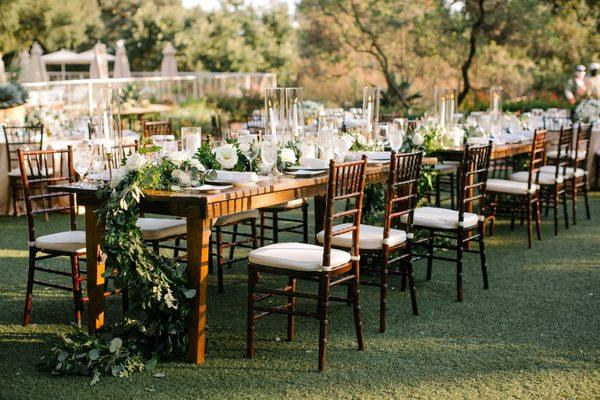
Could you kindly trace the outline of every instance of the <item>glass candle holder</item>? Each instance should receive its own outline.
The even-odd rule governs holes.
[[[96,124],[95,130],[96,140],[103,140],[107,146],[116,145],[120,144],[122,139],[120,105],[121,89],[112,87],[105,86],[96,89],[94,99],[94,104],[92,105],[93,113],[93,118]]]
[[[302,135],[304,124],[303,105],[303,88],[299,87],[291,87],[285,89],[286,112],[287,122],[293,138],[297,139]]]
[[[367,122],[364,131],[366,136],[367,142],[372,142],[374,132],[378,132],[379,112],[381,92],[381,88],[377,87],[365,87],[363,91],[363,101],[362,118]]]
[[[264,97],[265,101],[265,131],[266,135],[270,135],[276,138],[278,134],[283,133],[286,125],[285,100],[285,89],[280,87],[276,88],[271,88],[265,89],[265,93]]]

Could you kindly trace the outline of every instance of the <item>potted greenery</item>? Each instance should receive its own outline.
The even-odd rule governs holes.
[[[25,108],[24,104],[28,96],[26,89],[21,85],[17,83],[7,83],[3,84],[0,84],[0,122],[11,120],[22,120],[25,116]]]

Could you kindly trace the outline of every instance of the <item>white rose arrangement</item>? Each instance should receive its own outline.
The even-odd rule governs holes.
[[[213,150],[216,160],[221,166],[224,170],[233,169],[238,162],[238,158],[237,149],[234,144],[227,143]]]
[[[296,162],[297,158],[295,153],[293,149],[289,148],[284,148],[280,150],[280,154],[279,155],[282,163],[288,165],[294,165]]]
[[[129,171],[136,171],[144,167],[148,161],[146,157],[142,154],[138,153],[132,153],[127,159],[125,165],[126,170]]]

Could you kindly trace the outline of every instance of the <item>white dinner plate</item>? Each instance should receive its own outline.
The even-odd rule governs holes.
[[[196,187],[192,187],[189,189],[209,193],[217,193],[223,190],[225,190],[233,187],[233,185],[215,185],[206,184]]]

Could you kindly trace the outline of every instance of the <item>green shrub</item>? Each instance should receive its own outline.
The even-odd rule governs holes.
[[[210,97],[207,102],[214,104],[219,109],[223,111],[229,121],[236,122],[245,122],[247,116],[257,109],[262,109],[264,106],[264,100],[262,96],[244,94],[242,97]]]
[[[4,109],[19,106],[25,103],[28,97],[27,90],[21,85],[17,83],[8,83],[0,85],[0,109]]]

